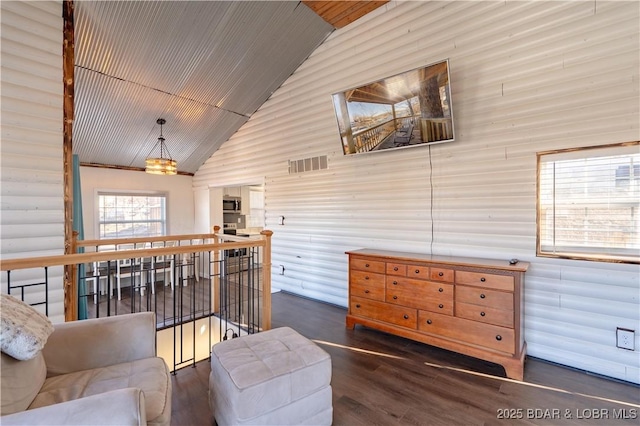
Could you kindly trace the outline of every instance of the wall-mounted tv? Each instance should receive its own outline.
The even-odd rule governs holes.
[[[337,93],[332,95],[344,154],[348,155],[418,146],[437,143],[450,142],[454,140],[453,114],[450,93],[448,59],[440,62],[432,64]]]

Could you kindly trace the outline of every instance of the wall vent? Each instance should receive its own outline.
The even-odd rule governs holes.
[[[326,155],[321,155],[323,156],[319,156],[296,160],[289,160],[289,174],[299,173],[311,171],[327,169],[328,167],[328,159]]]

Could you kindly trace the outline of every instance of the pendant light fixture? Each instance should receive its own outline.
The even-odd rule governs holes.
[[[152,150],[146,160],[145,172],[147,173],[161,175],[177,175],[177,162],[172,159],[166,146],[162,131],[162,127],[166,122],[164,118],[159,118],[156,123],[160,125],[160,136],[157,143]],[[158,145],[160,146],[160,157],[151,157],[151,155]]]

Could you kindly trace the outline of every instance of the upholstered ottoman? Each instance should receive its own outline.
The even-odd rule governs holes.
[[[218,425],[330,425],[332,421],[331,359],[329,355],[314,343],[287,326],[216,343],[212,348],[209,395],[212,412]]]

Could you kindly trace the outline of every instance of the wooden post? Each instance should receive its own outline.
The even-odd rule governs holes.
[[[271,329],[271,266],[272,268],[271,259],[271,238],[273,234],[273,231],[268,230],[260,231],[266,243],[264,249],[263,266],[262,270],[263,278],[262,276],[263,286],[263,322],[262,326],[263,330],[267,330]]]
[[[220,302],[219,298],[220,292],[220,254],[219,250],[214,250],[213,255],[213,274],[212,285],[211,308],[213,313],[220,312]],[[221,227],[217,225],[213,227],[213,232],[214,236],[213,240],[214,244],[220,243],[220,238],[218,234]]]
[[[75,245],[73,241],[73,176],[72,131],[74,114],[74,0],[65,0],[62,5],[63,25],[63,85],[64,89],[63,106],[63,174],[64,222],[64,254],[75,254]],[[74,279],[74,267],[77,275],[77,265],[65,265],[64,270],[63,286],[64,294],[64,307],[65,321],[73,321],[77,319],[77,283]]]
[[[71,268],[70,275],[71,284],[70,287],[70,292],[73,299],[69,306],[69,309],[68,309],[71,319],[67,319],[66,316],[67,309],[65,309],[65,321],[76,321],[78,318],[78,285],[77,287],[78,279],[78,265],[79,264],[75,263],[71,265],[66,265],[65,268]],[[79,232],[74,230],[72,231],[71,252],[73,254],[77,253],[78,248],[77,244]]]

